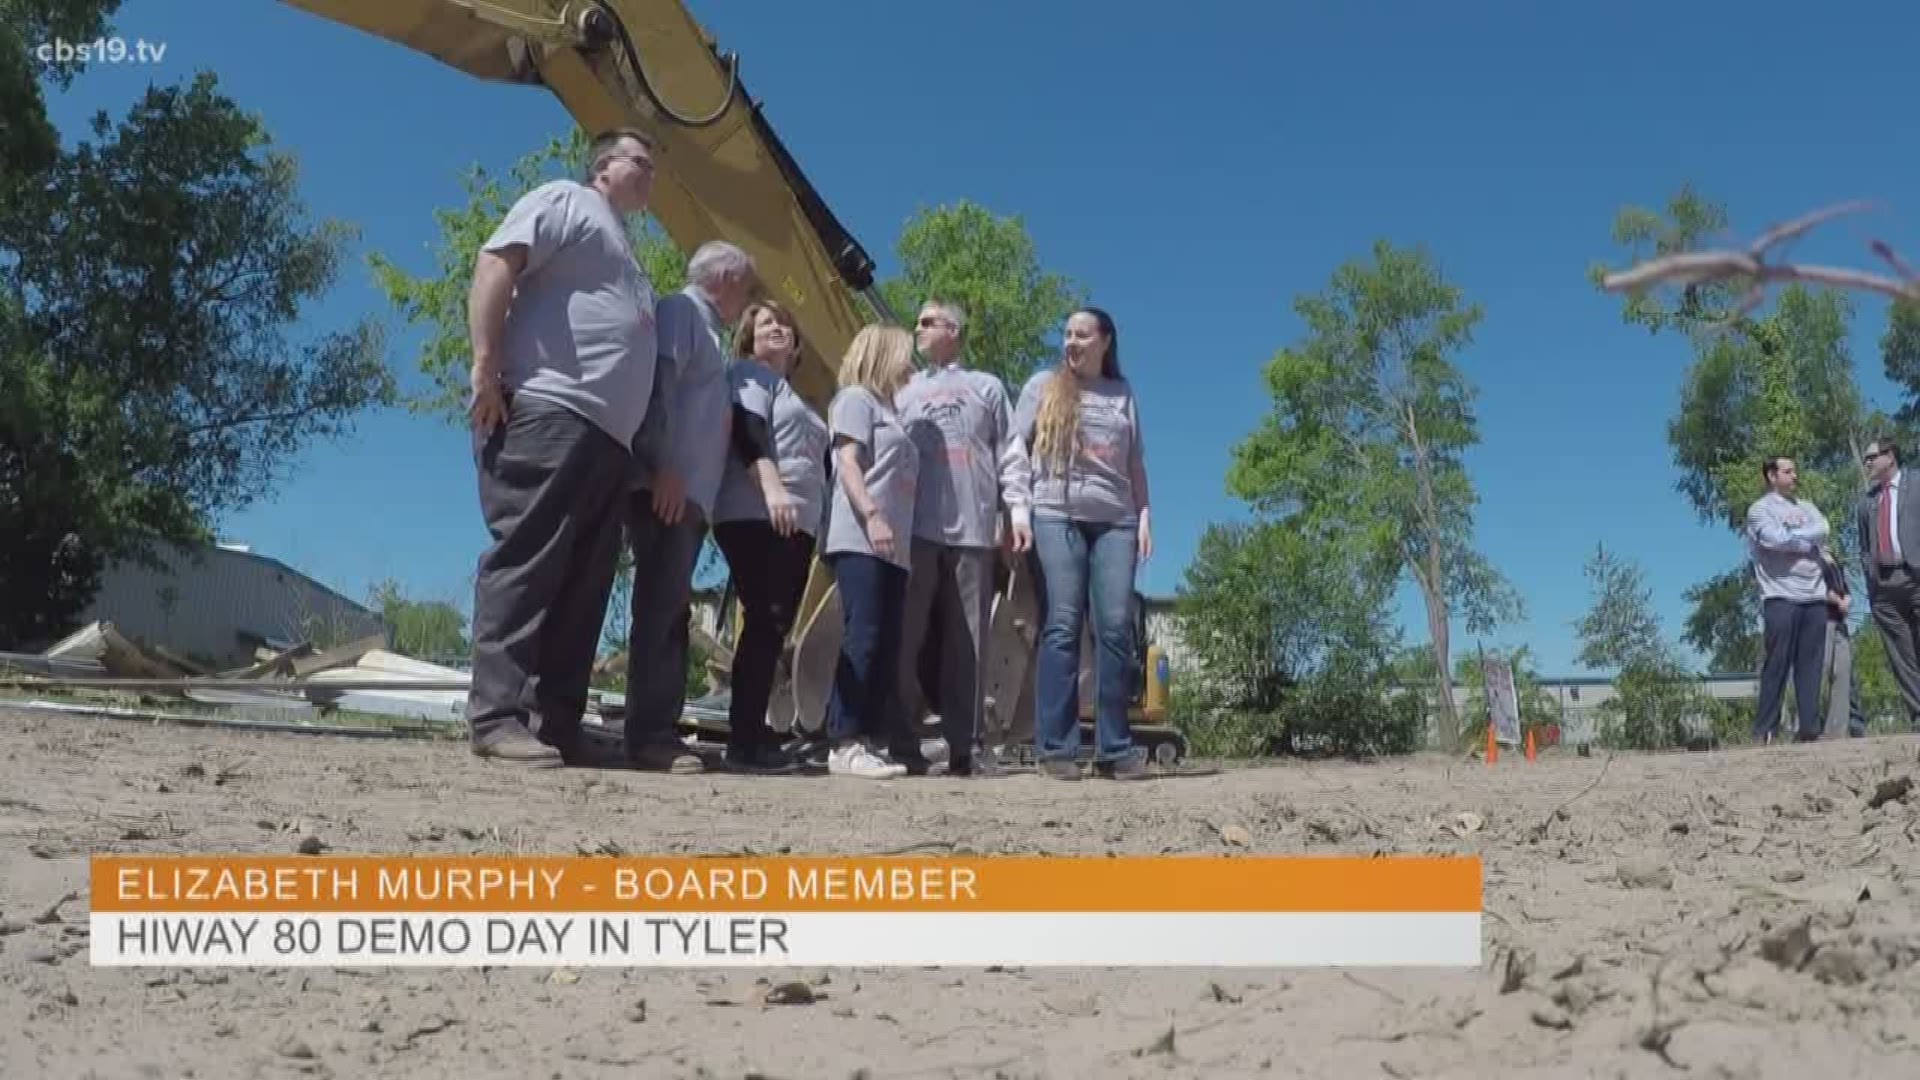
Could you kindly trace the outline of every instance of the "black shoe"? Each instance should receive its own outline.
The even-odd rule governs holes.
[[[823,736],[802,734],[788,741],[781,749],[788,758],[799,764],[811,766],[826,767],[832,743]]]
[[[907,776],[927,776],[932,769],[933,763],[916,747],[909,751],[890,750],[886,759],[905,768]]]
[[[792,772],[799,768],[801,762],[779,747],[761,745],[752,747],[728,747],[722,760],[724,766],[728,771],[759,775],[781,774]]]
[[[1148,768],[1144,757],[1138,754],[1131,754],[1111,761],[1095,762],[1095,774],[1107,779],[1120,780],[1136,780],[1145,778],[1148,774]]]

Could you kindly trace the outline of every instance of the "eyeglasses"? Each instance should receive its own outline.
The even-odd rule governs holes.
[[[954,326],[951,321],[934,316],[921,316],[918,320],[918,328],[950,327]]]
[[[644,172],[651,173],[655,171],[655,163],[650,159],[632,155],[610,155],[601,160],[609,162],[618,161],[625,161],[631,164],[636,168]]]

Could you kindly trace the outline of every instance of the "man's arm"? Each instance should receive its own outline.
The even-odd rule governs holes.
[[[654,477],[670,469],[677,432],[675,392],[681,366],[691,353],[698,314],[688,310],[692,304],[678,293],[660,299],[656,305],[657,354],[649,406],[634,448],[636,462],[644,474]]]
[[[1750,507],[1748,518],[1748,531],[1755,544],[1763,549],[1790,554],[1805,554],[1814,551],[1815,540],[1824,534],[1824,530],[1814,530],[1809,527],[1795,527],[1787,525],[1776,516],[1763,500]]]
[[[468,325],[474,370],[489,371],[497,377],[500,369],[500,353],[507,311],[519,276],[527,265],[526,245],[515,243],[494,251],[482,251],[477,258],[468,300]]]

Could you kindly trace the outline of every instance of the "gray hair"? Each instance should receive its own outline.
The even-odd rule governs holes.
[[[751,276],[755,269],[754,261],[743,249],[727,241],[715,240],[704,243],[695,251],[687,266],[687,280],[702,286],[714,285],[724,276],[732,275],[738,279]]]
[[[956,302],[938,298],[928,298],[922,306],[922,311],[930,308],[936,310],[952,322],[957,336],[964,336],[966,325],[966,315],[964,309]]]

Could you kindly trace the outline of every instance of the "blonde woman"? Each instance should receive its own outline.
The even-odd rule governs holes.
[[[780,751],[766,717],[779,653],[793,625],[810,569],[826,496],[827,427],[792,387],[788,378],[802,346],[796,319],[776,302],[757,302],[746,307],[732,337],[736,356],[728,368],[734,395],[732,454],[716,501],[714,536],[728,564],[744,615],[733,653],[727,766],[746,772],[784,772],[796,764]]]
[[[911,562],[910,553],[919,457],[896,410],[895,397],[910,377],[912,337],[898,328],[867,326],[856,336],[844,359],[829,416],[835,481],[824,555],[835,576],[844,619],[842,648],[826,713],[829,773],[883,779],[904,774],[908,769],[883,757],[886,748],[918,747],[899,699],[899,659]]]
[[[1135,396],[1120,370],[1117,329],[1106,311],[1085,306],[1066,321],[1061,362],[1029,379],[1016,406],[1014,428],[1029,447],[1034,541],[1043,624],[1037,651],[1035,698],[1035,750],[1041,774],[1059,779],[1078,779],[1080,646],[1090,598],[1096,658],[1095,773],[1122,780],[1143,777],[1146,765],[1132,742],[1127,710],[1137,666],[1132,609],[1137,563],[1152,553],[1143,437]]]

